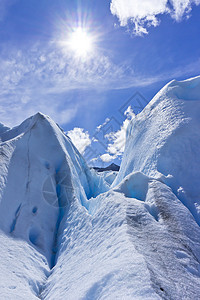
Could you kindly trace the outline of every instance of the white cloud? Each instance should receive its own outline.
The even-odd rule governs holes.
[[[151,26],[155,27],[159,25],[159,21],[158,16],[162,14],[170,14],[172,18],[179,22],[184,15],[189,16],[193,4],[200,5],[200,0],[141,0],[112,0],[110,7],[112,14],[117,16],[119,18],[121,26],[126,26],[129,21],[135,25],[133,30],[136,35],[142,35],[148,33],[147,28]]]
[[[99,127],[98,125],[96,129],[98,133],[101,129],[101,128],[105,126],[110,120],[109,118],[106,118],[103,124],[100,124]]]
[[[6,89],[12,90],[24,86],[34,89],[46,90],[49,93],[59,92],[60,93],[75,89],[95,88],[102,89],[126,87],[130,85],[130,82],[134,83],[134,71],[125,65],[118,65],[113,63],[108,57],[98,53],[94,54],[89,60],[79,60],[70,55],[70,53],[63,53],[61,49],[57,48],[55,44],[53,44],[44,49],[40,46],[33,47],[28,51],[28,55],[20,51],[14,50],[8,55],[2,55],[3,58],[0,61],[1,66],[0,77],[2,83],[1,92]]]
[[[130,105],[124,113],[124,115],[128,118],[126,118],[121,127],[118,131],[110,133],[105,136],[110,142],[107,147],[107,153],[104,154],[100,156],[101,160],[105,162],[108,162],[122,156],[124,152],[126,140],[126,135],[127,129],[131,119],[134,117],[135,117],[135,115]]]
[[[14,126],[29,116],[40,111],[48,115],[61,124],[65,124],[71,121],[75,116],[78,110],[81,105],[81,101],[72,100],[67,95],[66,100],[63,100],[63,95],[77,89],[107,89],[114,88],[118,83],[118,78],[122,86],[126,85],[132,80],[130,74],[128,79],[124,67],[113,64],[108,57],[98,55],[87,62],[75,60],[67,54],[63,54],[61,50],[56,48],[56,46],[51,44],[47,48],[43,49],[41,45],[37,45],[31,48],[25,53],[19,50],[6,48],[1,50],[0,63],[1,67],[0,74],[0,80],[1,84],[0,91],[0,121],[9,126]],[[63,111],[63,105],[67,106],[67,110]]]
[[[90,90],[94,89],[99,92],[107,90],[134,87],[147,86],[159,81],[185,75],[192,75],[197,72],[198,62],[196,60],[193,64],[172,70],[167,74],[158,74],[153,77],[145,77],[136,75],[126,64],[122,65],[117,65],[108,57],[97,53],[87,62],[75,60],[67,54],[63,54],[61,50],[56,48],[55,44],[51,44],[44,48],[39,44],[31,47],[26,52],[16,49],[9,49],[2,44],[0,56],[0,80],[1,84],[0,89],[0,122],[4,123],[9,126],[14,126],[18,124],[28,117],[40,111],[48,115],[61,125],[69,123],[83,106],[83,102],[78,98],[71,96],[74,90]],[[85,100],[88,104],[92,102],[94,98],[90,97]],[[63,111],[64,106],[68,108]]]
[[[12,127],[17,125],[30,116],[35,114],[39,111],[50,116],[53,120],[61,125],[65,125],[72,121],[78,112],[79,106],[77,103],[64,103],[64,107],[58,96],[49,96],[48,93],[45,95],[36,90],[34,91],[24,88],[24,90],[16,90],[0,91],[0,122],[8,126]]]
[[[69,96],[62,98],[66,93],[70,94],[73,90],[90,90],[94,89],[99,91],[104,90],[117,89],[129,87],[135,85],[139,86],[149,84],[151,80],[142,80],[134,75],[133,71],[125,65],[117,65],[112,62],[109,57],[96,53],[88,62],[76,60],[67,53],[63,54],[63,52],[53,43],[44,48],[39,44],[31,47],[26,52],[16,49],[8,49],[2,45],[0,60],[1,69],[0,70],[0,80],[1,84],[0,91],[0,122],[6,123],[9,127],[16,125],[27,117],[40,111],[55,119],[55,121],[63,125],[69,122],[75,117],[76,113],[81,106],[81,102],[73,98],[73,104]],[[59,112],[63,110],[63,104],[69,108],[59,116]]]
[[[89,133],[82,128],[78,128],[76,127],[72,130],[67,132],[67,134],[70,138],[72,141],[72,142],[82,155],[83,154],[84,154],[86,148],[91,145],[91,141],[92,142],[90,138]]]
[[[157,78],[145,78],[135,74],[133,69],[125,63],[123,64],[116,64],[108,57],[97,51],[89,60],[79,60],[70,55],[70,53],[63,53],[55,43],[51,43],[44,48],[39,44],[30,48],[25,52],[15,49],[9,50],[6,48],[1,52],[0,65],[1,65],[0,76],[1,87],[0,90],[0,96],[8,92],[16,94],[20,94],[20,92],[24,99],[24,92],[28,90],[30,94],[38,92],[43,95],[52,94],[59,94],[78,89],[93,89],[100,90],[121,89],[136,86],[145,86],[157,81]]]
[[[135,115],[135,114],[131,106],[128,106],[128,107],[124,113],[124,114],[128,119],[132,119]]]
[[[91,163],[94,162],[98,161],[98,157],[94,157],[96,158],[92,158],[90,161]]]
[[[55,43],[51,43],[44,48],[40,43],[31,47],[25,52],[18,49],[7,48],[7,46],[2,45],[0,60],[1,69],[0,70],[0,122],[4,123],[9,126],[15,126],[31,115],[40,111],[48,115],[61,125],[69,123],[84,104],[77,98],[70,96],[74,90],[91,90],[95,88],[96,91],[125,88],[136,85],[138,87],[142,85],[147,85],[152,83],[152,79],[142,79],[134,75],[134,71],[126,65],[118,65],[112,62],[110,58],[97,52],[94,56],[87,61],[77,60],[72,57],[67,53],[63,53],[62,50],[56,47]],[[88,103],[93,101],[93,97],[87,99]],[[63,111],[63,107],[68,109]]]
[[[57,121],[61,124],[66,124],[70,122],[76,115],[77,111],[77,107],[71,107],[73,108],[65,109],[59,112],[59,120],[56,115],[55,118],[51,117],[55,120],[58,119]]]
[[[120,156],[123,154],[125,146],[126,138],[126,132],[128,125],[130,121],[129,119],[126,119],[121,127],[117,132],[113,132],[108,134],[107,137],[110,142],[108,145],[107,150],[110,154],[116,157]]]
[[[100,156],[100,157],[102,161],[107,163],[108,162],[109,162],[115,159],[115,157],[111,156],[111,155],[107,153]]]

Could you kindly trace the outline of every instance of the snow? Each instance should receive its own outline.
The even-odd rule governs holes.
[[[12,129],[7,128],[1,132],[1,146],[0,157],[1,161],[0,172],[1,176],[0,185],[0,229],[8,236],[25,242],[20,245],[26,245],[27,243],[32,246],[48,261],[49,267],[53,267],[56,261],[56,256],[59,249],[59,226],[66,210],[71,204],[71,202],[76,201],[87,210],[88,203],[88,199],[101,191],[107,190],[108,186],[101,178],[91,172],[81,155],[72,144],[70,140],[51,119],[39,113],[28,119],[19,126]],[[53,179],[53,185],[48,187],[49,179]],[[22,253],[19,258],[23,262],[24,258]],[[56,194],[52,193],[51,188],[53,188]],[[52,206],[52,200],[56,202]]]
[[[98,172],[98,176],[102,177],[106,183],[110,186],[114,181],[116,178],[118,174],[118,171],[105,171],[101,172]]]
[[[142,113],[132,120],[128,130],[126,147],[119,174],[113,185],[118,184],[124,177],[132,172],[140,171],[147,175],[160,179],[169,186],[170,186],[177,197],[188,207],[195,218],[198,224],[200,224],[200,218],[198,210],[199,204],[200,184],[199,186],[200,169],[196,167],[200,165],[200,157],[199,153],[200,145],[200,77],[196,77],[182,82],[173,81],[166,85],[153,99],[147,106]]]
[[[43,282],[45,282],[50,273],[47,262],[44,256],[40,255],[37,250],[27,243],[22,240],[10,237],[1,231],[0,232],[0,243],[1,247],[0,256],[0,263],[1,267],[0,278],[0,294],[2,300],[13,299],[21,300],[34,299],[38,299],[37,295],[39,295]]]
[[[135,191],[135,195],[126,195],[129,199],[126,213],[128,232],[133,243],[138,252],[143,255],[150,275],[153,288],[160,297],[166,299],[198,299],[200,288],[199,272],[200,246],[200,229],[189,211],[173,193],[171,189],[158,180],[150,178],[139,172],[127,176],[119,185],[114,188],[117,192],[122,193],[129,191],[132,184]],[[146,190],[146,195],[143,194]]]
[[[123,195],[112,192],[108,192],[98,196],[95,200],[99,202],[99,208],[95,207],[95,213],[91,216],[75,203],[69,209],[67,218],[63,222],[62,226],[63,230],[63,236],[61,242],[60,252],[57,263],[53,270],[52,274],[48,279],[46,286],[42,295],[44,299],[62,299],[66,297],[73,300],[78,299],[133,299],[133,295],[138,299],[158,299],[151,286],[149,273],[143,257],[137,252],[134,246],[131,242],[127,233],[126,216],[126,204]]]
[[[68,299],[72,300],[107,299],[171,299],[175,300],[186,299],[199,299],[200,289],[200,187],[199,183],[200,173],[200,76],[182,82],[172,81],[159,92],[141,113],[132,120],[128,129],[125,151],[119,173],[110,170],[99,174],[89,168],[81,155],[61,129],[48,117],[40,113],[27,119],[20,125],[12,129],[1,125],[0,130],[1,147],[0,152],[0,262],[1,266],[0,279],[0,291],[1,299],[38,299],[51,300]]]

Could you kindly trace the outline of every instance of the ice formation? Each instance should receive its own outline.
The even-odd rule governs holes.
[[[23,122],[20,126],[11,129],[1,124],[0,129],[1,146],[0,151],[0,238],[1,242],[0,259],[1,268],[0,277],[0,299],[35,299],[54,300],[136,299],[171,299],[175,300],[186,299],[199,299],[200,291],[200,167],[200,76],[181,82],[173,81],[166,85],[152,100],[143,111],[132,120],[127,132],[127,141],[121,167],[118,175],[112,172],[99,175],[88,167],[85,161],[71,141],[57,125],[48,117],[39,113]]]

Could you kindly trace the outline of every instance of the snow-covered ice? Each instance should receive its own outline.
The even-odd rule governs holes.
[[[99,174],[89,168],[83,158],[63,131],[48,117],[40,113],[24,121],[21,125],[11,129],[1,124],[0,129],[1,146],[0,151],[0,266],[0,299],[33,299],[56,300],[135,299],[171,299],[175,300],[186,299],[199,300],[200,291],[200,167],[200,76],[181,82],[173,81],[166,85],[153,99],[141,113],[132,120],[128,129],[125,151],[119,173],[110,171]]]

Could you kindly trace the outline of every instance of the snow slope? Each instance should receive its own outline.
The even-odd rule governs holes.
[[[114,181],[118,174],[119,168],[121,168],[117,165],[113,163],[108,166],[109,167],[103,168],[95,167],[91,168],[96,171],[99,176],[103,177],[104,181],[110,186]]]
[[[183,82],[174,81],[165,86],[148,105],[131,123],[128,129],[125,152],[119,173],[111,187],[106,183],[112,183],[113,176],[109,179],[105,176],[100,176],[88,168],[84,160],[60,128],[47,116],[38,114],[26,120],[18,127],[10,129],[1,125],[0,130],[1,145],[0,152],[0,238],[1,242],[0,259],[1,268],[0,277],[0,299],[21,299],[68,300],[143,299],[149,300],[162,299],[191,299],[198,300],[200,293],[200,254],[199,199],[200,119],[200,76]]]
[[[45,286],[42,295],[43,299],[85,299],[176,299],[199,299],[200,287],[199,269],[200,253],[200,229],[190,213],[167,186],[157,180],[151,179],[141,173],[134,173],[129,175],[114,189],[99,196],[91,202],[90,215],[85,215],[76,207],[71,207],[67,218],[64,224],[64,229],[60,253],[57,263]]]
[[[143,111],[132,120],[127,132],[127,137],[125,151],[119,173],[113,184],[113,188],[123,192],[125,196],[142,201],[139,205],[134,201],[131,210],[131,234],[135,246],[139,241],[138,250],[143,254],[152,276],[152,282],[159,282],[166,293],[163,299],[198,299],[200,279],[199,266],[200,258],[199,254],[200,196],[200,187],[199,183],[200,171],[200,76],[181,82],[173,81],[166,85],[152,100]],[[147,220],[148,212],[155,220],[154,225],[151,230]],[[184,267],[185,271],[179,269]]]
[[[54,122],[42,114],[38,114],[28,119],[19,126],[13,129],[5,128],[1,131],[0,170],[0,228],[6,235],[12,237],[4,244],[14,249],[14,242],[16,238],[16,249],[19,247],[17,241],[25,241],[20,246],[26,247],[27,243],[31,246],[27,252],[27,267],[31,269],[31,265],[41,263],[30,257],[35,256],[32,252],[35,248],[43,257],[45,270],[48,261],[49,266],[53,267],[56,261],[56,257],[59,250],[59,230],[61,222],[65,212],[72,202],[76,201],[87,210],[89,197],[96,196],[101,191],[107,190],[108,188],[104,181],[88,168],[84,160],[68,138],[64,134]],[[21,263],[26,259],[26,254],[23,249],[18,252]],[[11,263],[10,268],[15,270],[15,266]],[[31,282],[35,280],[34,278],[26,279]],[[8,267],[2,258],[2,264]],[[21,275],[19,275],[18,281],[21,282]],[[0,291],[1,296],[4,297],[3,292]],[[28,298],[24,292],[24,299]],[[4,296],[7,300],[9,296]],[[8,250],[3,253],[10,252]]]
[[[140,171],[147,175],[158,178],[171,187],[176,196],[188,207],[199,225],[200,223],[200,197],[200,186],[199,182],[200,174],[200,141],[200,77],[196,77],[182,82],[173,81],[166,85],[153,99],[142,112],[132,121],[127,133],[127,140],[126,147],[118,178],[114,181],[114,185],[118,184],[124,177],[132,172]]]

